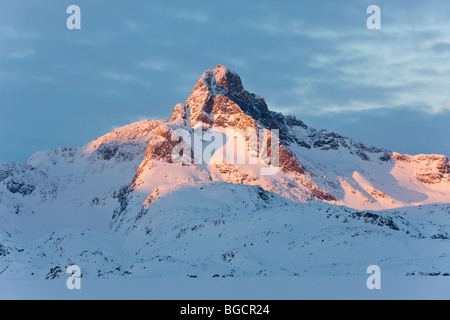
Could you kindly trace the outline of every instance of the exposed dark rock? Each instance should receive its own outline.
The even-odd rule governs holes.
[[[113,196],[118,199],[119,204],[119,208],[116,209],[113,214],[112,220],[114,223],[114,220],[121,216],[128,206],[129,201],[128,198],[129,191],[130,187],[128,186],[123,186],[119,191],[118,193]]]
[[[119,149],[118,145],[102,144],[97,148],[96,153],[98,153],[104,161],[105,160],[109,160],[113,158],[116,154]]]
[[[291,127],[295,127],[296,126],[301,127],[306,130],[309,128],[304,122],[298,119],[295,116],[289,115],[285,117],[286,126],[287,125]]]
[[[366,161],[370,161],[371,160],[369,156],[365,153],[360,150],[356,150],[355,152],[357,156],[359,156],[362,160]]]
[[[6,186],[9,191],[14,194],[18,193],[24,196],[26,196],[31,195],[36,188],[36,186],[27,184],[26,183],[17,181],[13,179],[8,182]]]
[[[391,229],[395,231],[400,231],[400,229],[395,223],[392,217],[385,217],[379,214],[378,214],[371,212],[355,212],[351,214],[352,218],[355,218],[359,220],[363,220],[366,223],[368,223],[382,227],[382,226],[386,226]],[[399,219],[403,219],[404,218],[398,217]]]
[[[314,195],[316,199],[327,201],[337,201],[337,199],[332,195],[322,190],[315,188],[313,188],[313,195]]]
[[[379,161],[380,160],[384,162],[389,162],[392,158],[390,153],[386,152],[385,153],[383,156],[379,157]]]
[[[55,267],[50,269],[50,270],[46,276],[45,279],[48,280],[52,280],[60,278],[60,277],[63,272],[60,266],[55,266]]]
[[[297,144],[298,145],[309,150],[310,148],[311,150],[312,146],[306,142],[297,138],[295,138],[295,141]]]
[[[339,140],[337,139],[341,138],[340,136],[334,133],[328,132],[322,132],[317,136],[317,140],[314,141],[314,147],[323,150],[338,150],[340,145],[339,144]]]
[[[442,234],[435,234],[437,235],[433,235],[431,238],[435,240],[439,239],[442,240],[449,240],[449,238],[447,234],[446,235]]]
[[[269,192],[268,192],[262,188],[258,186],[257,189],[258,196],[264,201],[264,202],[269,203],[270,198],[269,196]]]
[[[0,245],[0,257],[3,256],[5,257],[10,254],[6,247],[1,244]]]

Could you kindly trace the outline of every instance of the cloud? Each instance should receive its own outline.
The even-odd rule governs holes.
[[[448,59],[441,54],[450,52],[450,24],[445,14],[441,14],[443,2],[425,7],[416,2],[405,7],[405,3],[380,3],[382,10],[382,30],[371,31],[365,27],[367,5],[354,2],[348,4],[331,4],[325,8],[308,6],[294,14],[286,10],[271,10],[267,8],[249,18],[244,17],[239,20],[241,25],[266,38],[271,47],[258,53],[258,59],[264,59],[266,64],[291,64],[292,70],[284,70],[286,80],[280,88],[265,93],[266,98],[275,102],[277,109],[292,110],[299,114],[315,114],[360,112],[366,110],[403,108],[418,109],[430,114],[448,112],[448,104],[450,97],[446,78],[449,74]],[[274,70],[276,77],[280,79],[280,73]],[[299,83],[299,72],[303,81]]]
[[[19,35],[15,28],[14,28],[10,26],[6,26],[0,25],[0,39],[15,39],[19,38]]]
[[[450,112],[450,100],[441,103],[437,103],[437,104],[430,107],[430,109],[429,113],[433,115],[437,115],[445,113]]]
[[[84,33],[78,39],[78,43],[82,45],[89,46],[94,46],[98,47],[106,45],[119,37],[121,35],[117,32],[105,31],[93,31],[85,32],[87,31],[82,29]]]
[[[135,81],[137,80],[135,76],[127,74],[119,74],[112,72],[108,72],[105,72],[105,76],[110,79],[122,81],[128,82],[129,81]]]
[[[22,31],[15,27],[11,25],[0,25],[0,40],[7,40],[28,39],[37,39],[41,36],[37,33],[36,33],[28,31],[26,32]]]
[[[138,63],[138,66],[143,67],[141,68],[148,69],[154,71],[163,71],[172,66],[173,66],[173,62],[167,61],[169,60],[159,59],[153,59],[153,58]]]
[[[152,85],[151,81],[146,80],[142,80],[141,78],[134,75],[129,74],[119,73],[108,71],[104,73],[105,78],[116,81],[122,82],[133,83],[137,85],[147,87],[151,87]]]
[[[0,80],[9,84],[7,85],[12,85],[12,83],[26,85],[30,85],[37,84],[41,85],[43,83],[51,83],[55,81],[55,79],[52,75],[35,73],[33,72],[20,72],[0,71]]]
[[[304,24],[300,21],[287,21],[279,20],[276,16],[269,15],[263,18],[265,19],[257,18],[247,18],[241,19],[240,23],[247,26],[266,33],[271,36],[274,36],[290,34],[296,35],[303,36],[307,34],[303,28]]]
[[[36,53],[36,50],[32,49],[24,49],[20,50],[14,51],[9,54],[9,57],[13,59],[25,59],[33,57]]]
[[[138,27],[136,23],[134,21],[130,20],[129,20],[125,22],[125,26],[129,32],[136,32],[138,31]]]
[[[432,46],[432,50],[437,53],[445,53],[450,52],[450,43],[446,42],[438,42],[440,43],[436,43]]]
[[[431,54],[428,49],[432,38],[442,38],[441,31],[427,30],[428,40],[418,41],[422,34],[402,32],[393,28],[386,32],[382,30],[377,34],[370,34],[365,31],[357,32],[353,31],[341,33],[338,39],[332,36],[333,31],[323,33],[323,36],[314,35],[315,45],[319,44],[324,49],[319,49],[304,62],[308,66],[310,73],[305,75],[306,83],[294,83],[286,90],[284,94],[294,93],[297,98],[299,111],[304,112],[322,114],[330,112],[337,113],[409,106],[413,108],[421,107],[426,112],[433,114],[449,111],[450,93],[447,84],[449,69],[443,66],[448,65],[447,59]],[[433,46],[433,51],[437,53],[450,52],[450,45],[440,43]]]
[[[181,11],[179,12],[174,13],[174,17],[184,20],[191,21],[199,23],[203,23],[207,22],[211,19],[210,18],[206,13],[194,11]]]

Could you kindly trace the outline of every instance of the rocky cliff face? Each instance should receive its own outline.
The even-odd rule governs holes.
[[[411,165],[412,164],[418,165],[422,164],[421,168],[415,172],[414,177],[419,182],[429,185],[444,184],[450,182],[450,161],[448,157],[441,155],[418,155],[416,156],[402,155],[394,152],[393,156],[398,162],[407,164]]]

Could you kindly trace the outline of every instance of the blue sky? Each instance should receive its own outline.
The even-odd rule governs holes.
[[[446,1],[299,1],[214,1],[22,0],[0,0],[0,161],[25,161],[33,152],[73,144],[84,144],[117,127],[142,119],[169,117],[175,104],[185,101],[202,72],[219,64],[226,65],[240,74],[247,90],[264,96],[272,110],[295,115],[314,128],[331,130],[376,145],[404,153],[450,153],[450,2]],[[80,6],[82,14],[82,30],[69,31],[66,27],[67,7],[73,4]],[[382,30],[367,30],[367,7],[372,4],[380,5],[382,12]]]

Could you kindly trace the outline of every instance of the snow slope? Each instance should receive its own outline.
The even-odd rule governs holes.
[[[260,187],[217,183],[209,184],[199,183],[180,187],[158,200],[146,211],[133,219],[124,219],[118,232],[110,232],[107,223],[97,230],[73,228],[61,228],[47,235],[31,240],[12,233],[1,232],[2,254],[0,269],[0,279],[25,279],[29,278],[50,279],[65,278],[67,265],[76,264],[82,268],[84,277],[91,278],[150,277],[208,277],[303,276],[362,275],[370,264],[378,264],[386,275],[448,275],[450,271],[450,258],[448,250],[448,239],[450,231],[450,205],[432,205],[385,212],[362,212],[342,207],[319,203],[299,204],[264,190]]]
[[[193,181],[222,181],[239,184],[256,185],[294,201],[305,202],[315,201],[347,206],[362,210],[380,210],[427,204],[450,202],[450,160],[444,155],[423,155],[415,156],[403,155],[381,148],[376,147],[323,130],[317,131],[291,115],[287,117],[269,110],[263,98],[245,91],[238,75],[220,64],[216,69],[205,71],[184,105],[177,105],[168,124],[164,125],[150,142],[144,160],[140,165],[131,188],[141,203],[146,203],[142,195],[151,195],[162,184],[156,177],[162,169],[165,177],[163,184],[176,184]],[[256,164],[236,164],[238,160],[228,161],[223,151],[244,146],[247,154],[256,152],[247,145],[248,138],[243,134],[229,134],[230,129],[243,131],[251,129],[265,132],[268,140],[272,129],[279,129],[279,170],[274,176],[262,175],[261,171],[274,166],[263,162]],[[173,165],[172,152],[178,148],[181,141],[173,136],[175,131],[181,128],[189,132],[190,139],[183,139],[190,149],[198,150],[194,137],[199,134],[204,144],[199,153],[194,150],[189,168],[180,168]],[[204,150],[209,148],[211,154],[205,162]],[[210,129],[207,134],[194,128]],[[219,137],[218,148],[211,150],[211,145],[216,145]],[[204,160],[202,164],[198,164],[199,158]]]
[[[361,274],[368,265],[379,264],[388,275],[445,275],[449,273],[448,242],[450,209],[450,166],[448,157],[437,155],[403,155],[356,141],[325,130],[317,131],[295,118],[270,111],[263,98],[245,91],[237,74],[222,66],[204,72],[186,103],[175,106],[170,120],[141,121],[115,130],[83,146],[72,146],[36,153],[25,163],[0,163],[0,279],[21,279],[28,278],[51,279],[65,276],[65,268],[72,263],[81,266],[85,276],[90,278],[180,276],[185,277],[284,276]],[[222,151],[238,145],[246,147],[246,136],[230,135],[229,129],[241,130],[254,129],[264,135],[267,143],[272,137],[271,129],[279,129],[279,165],[274,175],[262,175],[263,169],[274,169],[274,162],[265,162],[237,164],[224,161]],[[195,147],[195,133],[205,134],[206,130],[224,140],[210,153],[211,161],[196,164],[196,151],[182,164],[173,163],[172,152],[184,143]],[[193,138],[182,141],[172,135],[178,129],[185,129]],[[210,140],[203,136],[202,155]],[[246,157],[255,151],[247,148]]]

